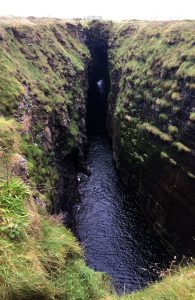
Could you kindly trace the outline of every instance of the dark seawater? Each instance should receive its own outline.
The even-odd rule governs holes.
[[[133,196],[126,195],[117,174],[113,161],[111,148],[107,139],[103,137],[94,137],[89,140],[89,146],[87,162],[91,172],[90,176],[83,174],[78,175],[81,203],[75,207],[76,232],[81,243],[84,248],[87,264],[95,270],[106,272],[112,277],[115,288],[119,294],[128,292],[139,289],[146,285],[153,280],[157,279],[157,272],[168,264],[168,255],[165,249],[136,206]]]

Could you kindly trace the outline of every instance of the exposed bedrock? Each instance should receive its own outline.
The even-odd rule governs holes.
[[[0,98],[0,114],[4,116],[14,116],[21,125],[22,139],[22,153],[28,160],[29,181],[30,185],[35,186],[40,193],[35,195],[36,202],[40,203],[41,193],[45,196],[45,204],[49,210],[55,213],[63,212],[67,223],[71,223],[71,213],[73,204],[79,200],[77,181],[77,172],[84,167],[84,150],[86,143],[86,101],[88,85],[87,69],[90,58],[90,54],[84,43],[86,37],[84,27],[79,24],[71,23],[61,20],[49,20],[29,18],[14,22],[5,20],[1,25],[0,55],[1,59]]]
[[[91,54],[91,61],[88,67],[88,78],[89,86],[87,98],[87,131],[89,135],[94,134],[101,134],[106,132],[107,103],[107,99],[109,91],[109,81],[108,58],[108,40],[111,22],[106,22],[92,21],[89,27],[85,30],[86,36],[86,44]]]
[[[195,127],[194,118],[195,112],[195,77],[193,39],[195,28],[195,22],[155,22],[151,23],[137,22],[128,22],[120,26],[114,25],[111,31],[109,45],[109,56],[111,87],[109,98],[108,121],[108,131],[112,137],[114,158],[122,179],[131,193],[135,194],[138,205],[170,248],[174,247],[181,253],[194,254],[195,246]]]

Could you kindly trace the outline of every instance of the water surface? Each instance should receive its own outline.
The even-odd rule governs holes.
[[[156,271],[166,266],[168,258],[166,251],[153,231],[145,220],[135,204],[134,197],[130,195],[127,196],[117,174],[112,158],[112,152],[108,140],[104,137],[96,137],[89,139],[89,146],[87,162],[89,166],[91,174],[90,176],[82,174],[78,175],[81,203],[75,207],[76,230],[79,240],[84,248],[87,264],[95,270],[106,272],[112,277],[114,285],[118,293],[128,292],[139,289],[158,276]]]

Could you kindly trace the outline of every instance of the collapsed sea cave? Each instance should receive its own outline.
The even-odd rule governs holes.
[[[137,166],[135,162],[129,168],[124,153],[120,154],[120,129],[116,127],[120,120],[112,124],[112,117],[116,99],[111,98],[118,91],[118,84],[117,77],[112,78],[112,88],[111,83],[108,56],[109,25],[94,21],[85,31],[85,43],[91,55],[87,70],[88,86],[85,102],[86,131],[81,130],[82,134],[88,142],[82,143],[63,159],[63,147],[58,147],[58,169],[60,176],[59,190],[60,195],[56,212],[63,211],[65,218],[65,225],[71,228],[84,248],[86,260],[89,266],[98,271],[106,272],[112,277],[114,285],[118,293],[128,292],[142,288],[150,282],[159,278],[160,271],[168,266],[173,255],[177,253],[178,259],[183,252],[179,249],[166,240],[168,234],[166,230],[159,232],[163,228],[159,224],[159,218],[163,220],[164,216],[159,215],[159,205],[157,199],[152,199],[149,191],[140,197],[140,190],[142,193],[142,179],[136,178]],[[145,207],[139,204],[145,201]],[[63,141],[62,135],[57,139]],[[153,182],[155,189],[159,187]],[[171,236],[176,236],[174,231]],[[150,212],[147,211],[149,206]]]
[[[111,117],[114,111],[109,111],[108,101],[114,101],[109,95],[111,88],[109,62],[108,58],[109,24],[94,21],[85,31],[85,43],[90,53],[91,58],[87,64],[87,70],[88,88],[84,105],[82,109],[82,119],[86,118],[86,129],[79,123],[78,127],[84,139],[67,155],[63,155],[66,144],[72,137],[69,131],[62,126],[59,120],[53,115],[51,122],[56,142],[54,147],[55,151],[56,165],[60,176],[56,187],[58,192],[53,205],[53,213],[63,212],[65,225],[72,229],[84,248],[86,260],[89,266],[98,271],[106,272],[112,277],[114,285],[118,293],[133,291],[141,288],[159,277],[159,271],[169,265],[171,256],[167,249],[171,244],[162,243],[161,235],[157,236],[153,226],[155,222],[149,222],[139,205],[142,201],[137,195],[138,186],[131,185],[127,167],[125,173],[121,171],[121,167],[117,165],[116,155],[112,138],[116,138],[116,128],[113,128]],[[112,85],[112,95],[116,92],[113,87],[117,89],[118,81]],[[142,199],[148,199],[148,193]],[[74,107],[69,113],[74,114]],[[175,253],[174,246],[171,253]],[[154,210],[156,211],[156,204]]]
[[[89,86],[87,96],[87,115],[86,119],[88,142],[86,152],[86,160],[87,172],[78,171],[78,186],[80,202],[74,205],[73,212],[73,218],[75,222],[74,232],[84,249],[85,253],[85,258],[88,265],[95,270],[107,273],[112,278],[115,289],[120,294],[140,289],[150,282],[158,278],[160,270],[169,265],[170,256],[165,248],[149,224],[141,214],[134,198],[134,193],[129,192],[124,186],[118,174],[114,163],[110,139],[107,131],[108,99],[110,83],[108,64],[108,33],[101,23],[94,23],[88,30],[86,43],[91,53],[92,60],[88,68],[88,76]]]
[[[29,18],[27,20],[4,20],[0,25],[1,76],[0,107],[1,181],[1,214],[2,264],[0,298],[9,299],[89,299],[117,298],[115,291],[125,299],[138,298],[179,298],[194,296],[194,271],[195,185],[194,153],[195,141],[195,97],[194,74],[194,22],[161,22],[127,21],[121,23],[100,21],[72,21]],[[124,295],[150,285],[147,289],[131,295]],[[113,291],[109,292],[111,280],[113,284]],[[93,270],[107,273],[101,275]]]

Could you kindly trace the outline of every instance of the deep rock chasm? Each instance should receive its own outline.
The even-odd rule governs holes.
[[[2,224],[1,238],[10,245],[5,247],[6,257],[11,257],[11,252],[6,252],[11,246],[15,257],[20,257],[15,251],[19,249],[30,271],[36,268],[26,259],[32,250],[32,257],[37,257],[35,283],[42,277],[49,286],[40,285],[37,289],[29,286],[30,299],[41,296],[46,289],[49,296],[43,299],[56,299],[60,288],[62,299],[100,299],[101,295],[94,296],[91,280],[86,276],[86,285],[90,287],[88,291],[83,288],[77,298],[72,295],[72,289],[61,287],[59,270],[64,256],[72,263],[72,255],[80,261],[83,259],[76,241],[72,242],[68,232],[64,240],[71,240],[71,250],[65,253],[57,248],[46,245],[46,238],[56,225],[62,223],[76,232],[75,208],[80,202],[78,174],[91,175],[86,160],[89,139],[94,136],[107,136],[112,147],[114,163],[126,193],[133,198],[146,223],[154,230],[169,253],[176,255],[194,256],[195,246],[195,184],[195,134],[195,94],[194,41],[195,21],[159,22],[129,21],[120,23],[97,21],[85,22],[44,19],[29,18],[24,19],[0,18],[0,152],[1,199],[5,199],[13,190],[14,199],[23,199],[15,193],[16,183],[12,187],[12,181],[23,183],[30,191],[17,214],[9,205],[10,201],[3,200],[0,207]],[[0,274],[0,281],[3,282],[2,299],[12,299],[16,295],[22,299],[28,296],[21,286],[20,294],[9,277],[17,281],[19,276],[4,258],[3,261],[7,269]],[[39,250],[44,244],[46,257],[39,260]],[[85,274],[73,268],[71,263],[69,270],[79,274]],[[21,248],[26,237],[29,248]],[[26,275],[18,281],[27,285]],[[64,255],[55,258],[52,251]],[[20,214],[25,218],[25,223],[19,219]],[[32,240],[40,244],[33,247]],[[24,268],[24,263],[17,268]],[[67,246],[61,244],[63,250]],[[53,238],[59,234],[53,233]],[[97,282],[105,280],[98,278]],[[51,282],[55,283],[52,289]],[[8,185],[3,185],[4,180]]]

